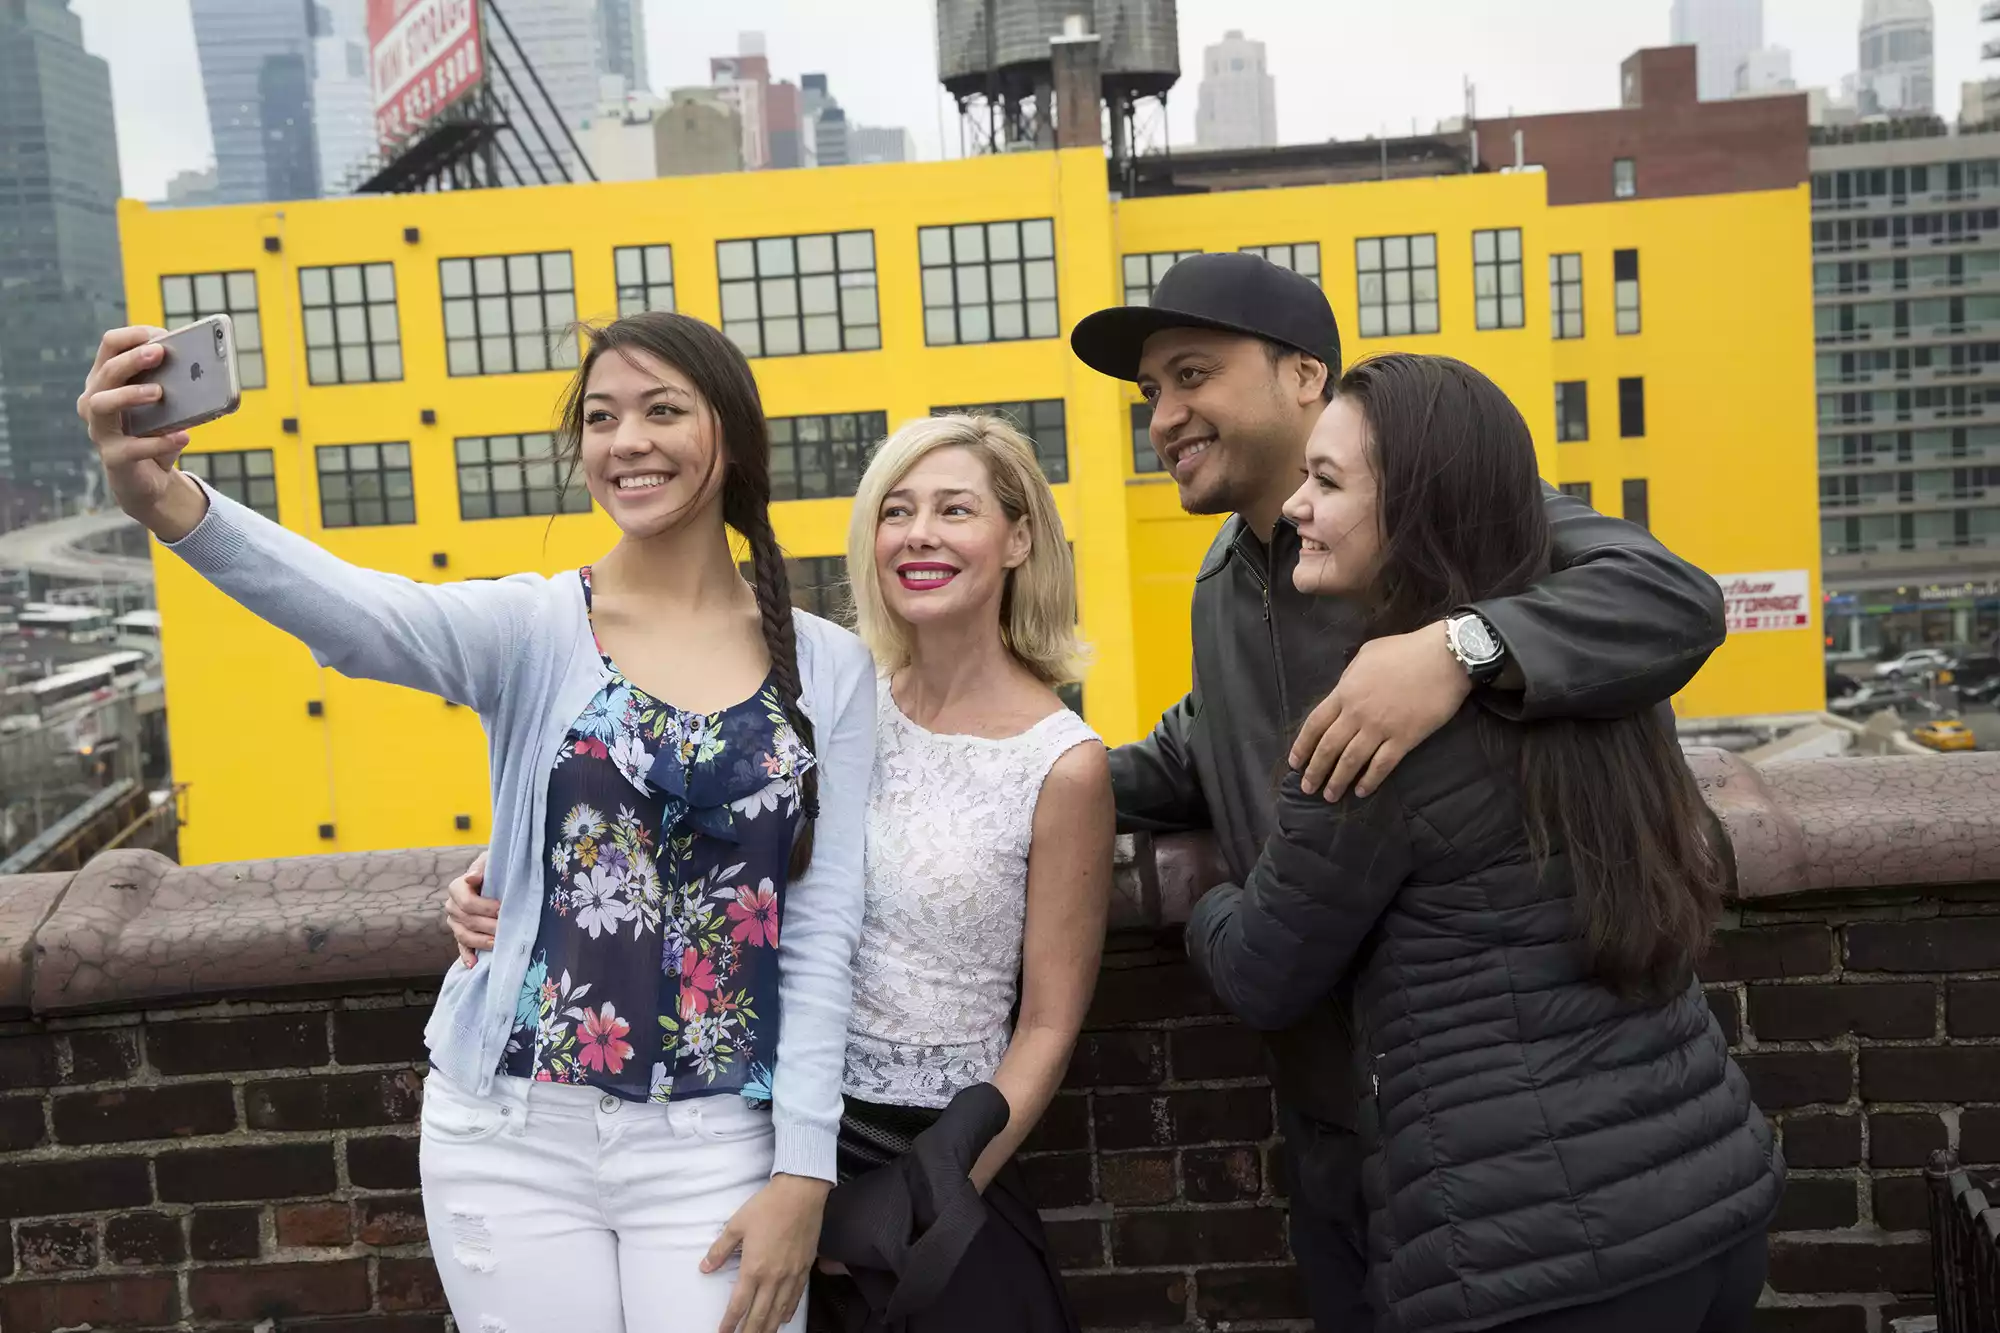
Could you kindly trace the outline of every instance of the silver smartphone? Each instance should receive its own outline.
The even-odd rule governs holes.
[[[239,409],[241,399],[231,321],[226,313],[209,316],[152,340],[165,349],[160,364],[133,377],[131,383],[157,383],[164,389],[160,400],[125,410],[123,415],[125,432],[133,436],[160,436],[206,423]]]

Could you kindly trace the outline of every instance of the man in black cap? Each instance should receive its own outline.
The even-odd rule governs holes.
[[[1340,338],[1330,303],[1314,282],[1250,254],[1190,256],[1161,278],[1150,305],[1101,310],[1080,321],[1071,338],[1078,358],[1106,375],[1136,382],[1153,408],[1150,438],[1190,514],[1230,514],[1197,573],[1193,603],[1193,687],[1146,738],[1111,752],[1121,829],[1159,832],[1212,828],[1229,878],[1243,882],[1269,833],[1278,766],[1289,759],[1307,791],[1366,793],[1476,692],[1483,704],[1512,717],[1615,716],[1661,705],[1686,684],[1724,637],[1724,608],[1717,584],[1638,529],[1545,487],[1554,540],[1554,572],[1523,594],[1473,605],[1419,632],[1361,642],[1361,614],[1348,601],[1298,593],[1291,582],[1301,543],[1280,508],[1299,483],[1306,440],[1340,374]],[[1267,1036],[1289,1160],[1292,1245],[1320,1333],[1357,1333],[1373,1323],[1363,1291],[1366,1222],[1359,1181],[1358,1100],[1344,1000],[1332,1001],[1300,1027]],[[1314,709],[1295,740],[1293,730],[1308,704]]]

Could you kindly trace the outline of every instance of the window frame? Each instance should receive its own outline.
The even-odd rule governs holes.
[[[620,318],[647,310],[675,312],[677,297],[672,248],[670,242],[613,247],[613,272],[616,309]],[[638,282],[627,282],[624,257],[630,255],[638,265]],[[656,258],[665,264],[665,279],[657,278],[652,270]],[[656,303],[653,293],[664,291],[665,304]],[[627,299],[636,294],[636,303]]]
[[[588,488],[572,475],[565,484],[553,434],[545,431],[454,437],[453,462],[460,521],[479,522],[522,517],[547,517],[590,513],[593,507]],[[518,494],[523,502],[518,512],[501,513],[493,497]],[[513,468],[521,485],[503,490],[492,484],[502,469]],[[529,468],[545,464],[549,469],[549,486],[536,487],[529,484]],[[514,458],[492,458],[494,444],[510,440],[517,452]],[[469,499],[475,495],[484,499],[489,513],[469,513]],[[466,483],[467,473],[477,473],[483,477],[483,485],[468,490]],[[483,457],[468,458],[468,447],[477,445]],[[547,495],[549,507],[536,507],[535,498]],[[537,441],[544,452],[539,454],[529,452]]]
[[[950,414],[986,415],[1000,417],[1029,439],[1034,449],[1037,462],[1050,486],[1067,484],[1069,474],[1066,400],[1060,398],[1031,400],[1011,400],[959,405],[933,406],[930,413],[933,417]],[[1048,444],[1044,438],[1051,432],[1059,432],[1060,448]],[[1035,419],[1049,415],[1048,409],[1053,409],[1054,422],[1039,422]]]
[[[268,386],[268,372],[263,335],[257,274],[254,269],[236,269],[160,275],[159,284],[163,325],[173,330],[214,314],[227,314],[230,319],[239,387],[244,391],[259,390]],[[216,309],[204,309],[200,285],[204,279],[220,283],[221,305]],[[248,304],[242,303],[236,279],[247,280],[249,287]],[[176,300],[172,283],[185,283],[188,291],[185,301]]]
[[[1619,377],[1619,434],[1622,439],[1645,439],[1647,432],[1644,376]]]
[[[1149,429],[1154,407],[1151,401],[1142,399],[1130,405],[1128,416],[1131,424],[1133,473],[1138,476],[1171,476],[1150,440]]]
[[[879,253],[873,228],[717,239],[715,247],[720,327],[751,360],[875,351],[882,348]],[[811,346],[822,321],[830,319],[835,345]],[[825,241],[825,268],[817,254],[803,255],[807,243]],[[831,297],[831,310],[822,308],[820,282]],[[772,338],[773,331],[790,331],[793,341]],[[752,324],[757,332],[754,347],[744,341]],[[865,244],[865,264],[853,252]],[[808,283],[813,284],[812,309],[808,310]],[[732,304],[747,296],[748,310]],[[747,257],[748,269],[739,265]],[[781,308],[766,310],[774,302]]]
[[[1475,329],[1481,331],[1525,328],[1525,280],[1523,234],[1521,227],[1477,229],[1472,232]],[[1507,282],[1510,272],[1513,282],[1514,319],[1509,320]],[[1487,260],[1480,257],[1482,238],[1493,246],[1493,256]],[[1514,253],[1511,259],[1506,256],[1507,238],[1511,238]],[[1481,289],[1490,280],[1496,288],[1489,294]],[[1488,320],[1488,305],[1492,306],[1492,321]]]
[[[1650,532],[1650,494],[1648,478],[1625,478],[1621,487],[1621,518]]]
[[[1317,241],[1299,241],[1245,246],[1239,247],[1239,252],[1257,255],[1276,265],[1305,276],[1324,291],[1321,244]],[[1300,253],[1310,249],[1312,269],[1309,273],[1297,263]],[[1276,251],[1288,252],[1281,258],[1273,256]]]
[[[1633,336],[1642,332],[1642,299],[1640,285],[1639,251],[1635,248],[1622,248],[1613,251],[1614,317],[1614,330],[1617,336]]]
[[[369,443],[319,445],[314,448],[315,478],[318,492],[320,527],[327,530],[336,529],[411,526],[417,522],[414,489],[413,458],[409,441],[386,441]],[[329,504],[348,504],[352,516],[354,506],[364,502],[351,494],[337,500],[328,500],[328,477],[373,476],[379,480],[379,494],[368,499],[380,504],[383,517],[380,522],[363,522],[351,516],[346,522],[334,522],[329,515]],[[389,464],[386,454],[377,452],[375,465],[359,468],[352,466],[356,450],[401,450],[401,465]],[[394,496],[390,479],[400,474],[408,481],[408,494]],[[407,501],[408,517],[390,517],[390,505],[397,501]],[[337,469],[326,468],[327,459],[338,456],[345,466]]]
[[[1636,159],[1631,157],[1613,158],[1612,167],[1612,197],[1616,200],[1637,198],[1638,194]]]
[[[563,332],[577,320],[574,260],[570,250],[541,250],[442,257],[438,261],[440,307],[448,378],[510,374],[534,374],[574,370],[579,363],[578,339]],[[539,311],[539,326],[524,333],[516,324],[521,301],[534,300]],[[535,287],[515,290],[517,261],[535,261]],[[566,285],[550,285],[546,262],[558,256],[568,272]],[[508,364],[503,368],[488,364],[489,343],[504,342]],[[521,366],[519,354],[524,346],[540,348],[541,365]],[[472,319],[471,333],[453,333],[455,306]],[[502,290],[496,293],[483,289],[492,264],[498,264]],[[485,328],[489,315],[504,315],[505,332],[493,332]],[[469,369],[456,359],[460,347],[469,347],[475,359]],[[462,271],[465,276],[464,294],[454,294],[451,274]]]
[[[853,411],[787,415],[767,419],[771,430],[771,481],[773,502],[852,498],[874,449],[887,434],[887,412],[882,410]],[[819,476],[828,480],[826,490],[807,490],[805,484],[811,477],[804,463],[804,449],[817,450]],[[816,423],[818,438],[798,439],[801,423]],[[852,421],[851,439],[834,433],[834,423]]]
[[[1438,278],[1436,232],[1360,237],[1355,240],[1355,252],[1358,334],[1365,338],[1434,336],[1441,331],[1441,300]],[[1411,326],[1402,330],[1391,327],[1390,313],[1400,306]],[[1429,273],[1429,297],[1419,297],[1418,274]],[[1390,295],[1397,275],[1403,276],[1405,295],[1399,299]],[[1401,263],[1390,263],[1392,243],[1400,243],[1403,256]],[[1432,320],[1429,328],[1420,327],[1419,312],[1427,306]],[[1416,257],[1420,241],[1429,252],[1428,263],[1420,263]],[[1373,299],[1368,294],[1371,276],[1379,291]],[[1376,320],[1371,331],[1371,314]],[[1372,268],[1369,247],[1373,247]]]
[[[1580,251],[1549,255],[1551,298],[1551,332],[1553,340],[1571,340],[1584,338],[1586,330],[1584,308],[1583,258]]]
[[[193,452],[182,452],[177,461],[180,469],[200,478],[216,491],[275,522],[281,522],[275,475],[275,451],[271,449],[243,449]],[[230,460],[234,475],[223,477],[215,476],[215,460]],[[269,486],[269,504],[260,503],[253,488],[259,481]],[[251,459],[262,458],[265,471],[257,472],[250,471]],[[191,468],[187,464],[197,460],[206,460]]]
[[[1148,306],[1160,280],[1173,265],[1204,252],[1197,250],[1139,252],[1122,255],[1120,267],[1124,304],[1128,306]],[[1138,283],[1133,282],[1133,261],[1141,261],[1149,280]],[[1167,261],[1164,266],[1159,265],[1160,260]]]
[[[1556,436],[1558,443],[1572,443],[1589,442],[1588,382],[1584,380],[1558,381],[1555,386]],[[1569,403],[1570,394],[1565,391],[1574,391],[1575,403]],[[1568,410],[1574,405],[1575,412]]]
[[[305,266],[298,269],[301,322],[300,334],[305,352],[307,383],[315,386],[399,382],[406,376],[400,337],[400,309],[393,261],[375,261],[364,263]],[[343,338],[344,311],[355,311],[363,324],[364,337],[359,343]],[[343,272],[353,272],[360,285],[357,300],[342,300],[340,285]],[[316,353],[332,355],[334,375],[323,378],[318,371]],[[367,374],[349,376],[349,353],[363,356]],[[382,340],[376,325],[377,312],[386,306],[390,337]],[[316,300],[308,289],[315,277],[325,282],[326,300]],[[316,335],[314,314],[325,311],[328,328],[324,340]],[[381,355],[385,348],[393,351],[394,374],[383,373]],[[387,299],[379,298],[370,284],[386,274]]]
[[[918,227],[920,297],[926,346],[983,346],[998,343],[1048,340],[1061,337],[1060,271],[1053,217],[1026,217]],[[1003,335],[998,329],[998,310],[1014,306],[1020,307],[1020,332]],[[991,244],[998,228],[1012,228],[1011,255],[994,259]],[[979,234],[980,259],[962,259],[959,254],[960,239],[975,229]],[[1020,295],[996,299],[995,272],[1013,272],[1013,287]],[[977,270],[985,296],[968,299],[960,290],[961,280]],[[966,317],[969,312],[983,312],[985,336],[967,337]],[[935,258],[927,238],[942,236],[947,248],[942,263]],[[1031,295],[1031,289],[1046,266],[1046,295]],[[940,279],[949,285],[949,301],[936,300],[935,284]],[[942,337],[936,320],[949,314],[950,337]],[[1035,253],[1046,237],[1046,253]],[[1037,228],[1031,245],[1029,228]]]

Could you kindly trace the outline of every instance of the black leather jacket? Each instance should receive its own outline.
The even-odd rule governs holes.
[[[1110,759],[1121,831],[1165,832],[1212,829],[1230,881],[1244,883],[1268,837],[1290,743],[1305,715],[1333,686],[1362,639],[1363,623],[1352,602],[1297,592],[1291,579],[1300,548],[1295,527],[1281,519],[1268,549],[1238,516],[1230,518],[1210,547],[1197,578],[1192,607],[1193,687],[1145,739],[1113,749]],[[1716,581],[1672,554],[1644,529],[1603,515],[1545,485],[1554,545],[1553,572],[1526,593],[1473,607],[1494,626],[1525,685],[1520,692],[1481,689],[1481,704],[1508,717],[1617,716],[1662,703],[1684,687],[1724,638],[1724,606]],[[1316,1118],[1351,1127],[1356,1103],[1344,1008],[1338,996],[1291,1031],[1272,1036],[1280,1096]]]

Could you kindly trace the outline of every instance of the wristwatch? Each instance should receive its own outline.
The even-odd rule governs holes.
[[[1475,684],[1488,684],[1498,677],[1504,667],[1505,649],[1494,629],[1482,616],[1470,611],[1453,614],[1445,619],[1446,640],[1449,650]]]

